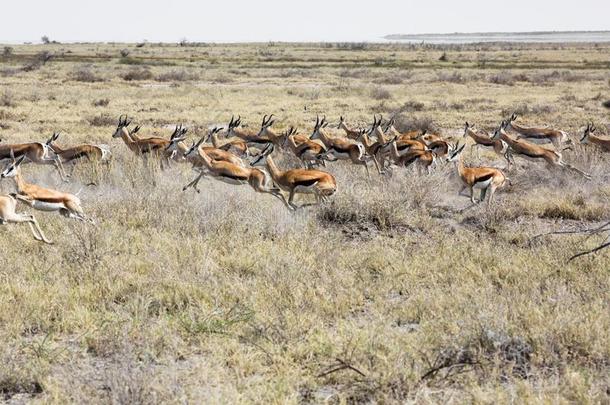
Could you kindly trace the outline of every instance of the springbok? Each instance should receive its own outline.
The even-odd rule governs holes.
[[[114,138],[122,138],[122,139],[126,145],[133,153],[146,159],[152,154],[160,159],[161,168],[164,168],[164,164],[169,165],[169,155],[165,152],[170,144],[170,140],[158,137],[142,138],[134,138],[133,133],[140,129],[137,127],[130,133],[128,127],[132,120],[128,121],[126,115],[124,120],[122,116],[119,119],[116,130],[112,136]],[[173,131],[175,136],[177,131]]]
[[[235,137],[224,141],[221,141],[218,135],[218,132],[212,132],[211,137],[212,144],[216,149],[220,149],[233,154],[240,157],[249,157],[250,155],[247,143],[243,140]],[[232,125],[232,122],[229,124]]]
[[[330,160],[350,160],[354,164],[364,166],[368,177],[370,176],[366,158],[366,151],[363,145],[347,139],[345,138],[334,138],[329,136],[324,129],[328,124],[325,120],[325,117],[321,120],[317,117],[316,123],[310,139],[320,139],[326,148],[326,152],[322,153],[319,157],[323,159],[329,160],[329,157],[334,158]]]
[[[330,174],[324,171],[309,169],[294,169],[282,171],[275,164],[271,157],[274,147],[271,143],[251,164],[254,166],[266,166],[274,182],[284,191],[289,192],[288,204],[295,209],[299,208],[293,201],[296,193],[313,194],[316,196],[316,202],[318,205],[321,201],[325,201],[337,191],[336,179]],[[299,206],[304,207],[305,205]]]
[[[82,144],[64,149],[57,144],[56,142],[59,137],[60,133],[54,133],[45,144],[62,160],[60,161],[64,164],[70,163],[74,166],[77,162],[86,159],[89,161],[94,161],[107,164],[110,162],[112,155],[111,151],[107,145],[102,145]]]
[[[249,184],[257,193],[267,193],[272,195],[282,201],[287,208],[292,208],[288,203],[280,190],[274,186],[273,182],[264,171],[252,167],[248,168],[224,161],[215,160],[210,157],[204,149],[198,149],[198,154],[207,174],[222,182],[233,185],[238,185]],[[200,179],[204,176],[203,170],[195,179],[184,187],[183,191],[192,186],[198,191],[196,186]],[[194,152],[195,148],[191,148],[187,155]]]
[[[435,152],[427,149],[414,149],[412,148],[403,154],[399,153],[397,145],[397,136],[390,143],[391,157],[396,165],[407,167],[416,162],[420,168],[425,168],[428,174],[430,174],[433,166],[436,162],[437,156]]]
[[[446,162],[455,162],[456,170],[463,186],[457,195],[461,195],[464,190],[468,188],[470,192],[470,199],[473,204],[477,203],[474,196],[474,189],[480,189],[480,198],[478,202],[483,202],[489,191],[489,196],[487,202],[488,207],[492,203],[494,194],[497,188],[503,187],[508,180],[502,171],[496,168],[486,167],[466,167],[463,162],[462,153],[466,145],[459,146],[459,145],[450,145],[449,153],[446,158]]]
[[[356,129],[352,129],[347,126],[345,122],[344,116],[340,116],[340,120],[337,129],[341,129],[346,132],[346,137],[351,139],[356,140],[358,139],[360,135],[360,131]]]
[[[35,217],[29,214],[20,214],[16,212],[16,205],[17,201],[13,196],[7,195],[0,195],[0,225],[11,224],[27,223],[29,226],[35,240],[45,242],[43,243],[52,244],[53,242],[47,239],[41,229]]]
[[[476,147],[477,154],[477,158],[480,159],[479,149],[482,147],[492,148],[496,154],[505,158],[507,162],[506,170],[510,170],[511,165],[511,161],[508,155],[508,144],[504,141],[500,139],[493,140],[489,134],[483,131],[474,132],[474,126],[465,121],[465,128],[463,138],[470,137],[475,142],[471,147],[471,149]]]
[[[299,136],[293,126],[283,134],[284,138],[284,146],[287,145],[297,158],[298,158],[305,164],[306,168],[311,168],[315,165],[320,165],[325,166],[324,160],[320,159],[318,156],[325,152],[323,146],[318,143],[311,140],[306,136],[300,135]]]
[[[257,145],[267,144],[272,143],[276,146],[279,146],[283,144],[285,139],[283,134],[278,135],[276,132],[271,129],[271,127],[275,122],[275,120],[272,120],[273,114],[271,114],[268,119],[266,115],[265,115],[262,122],[260,131],[257,135],[258,139]]]
[[[46,143],[32,142],[33,143],[13,144],[4,144],[0,145],[0,162],[6,160],[7,160],[24,156],[28,159],[25,163],[30,162],[42,165],[53,165],[59,174],[62,181],[67,182],[68,175],[65,172],[61,160]]]
[[[600,138],[591,134],[596,131],[596,127],[590,122],[585,129],[583,136],[580,141],[581,143],[586,144],[594,144],[598,146],[606,152],[610,152],[610,139],[606,139]]]
[[[183,191],[192,186],[199,194],[200,191],[197,186],[202,176],[208,173],[203,156],[204,153],[209,158],[216,161],[223,161],[230,164],[242,167],[246,166],[242,160],[238,157],[229,152],[209,146],[201,146],[204,142],[210,138],[212,134],[220,132],[223,129],[215,127],[209,133],[204,135],[197,143],[193,142],[190,148],[186,148],[182,142],[185,138],[177,138],[172,141],[169,148],[175,150],[182,155],[187,162],[191,163],[193,169],[201,174],[187,185],[183,187]]]
[[[272,141],[270,138],[261,137],[259,136],[263,128],[263,127],[272,125],[275,121],[271,121],[273,114],[268,118],[265,114],[261,125],[261,129],[257,132],[240,127],[241,123],[241,118],[239,115],[236,121],[232,117],[228,127],[226,137],[236,137],[245,141],[248,147],[263,148]]]
[[[509,126],[506,126],[519,134],[516,140],[525,139],[534,143],[538,143],[542,144],[546,143],[550,143],[558,150],[560,150],[563,144],[570,144],[573,142],[564,131],[547,128],[533,127],[527,127],[519,125],[514,122],[517,118],[517,114],[513,113],[507,122]]]
[[[536,160],[543,160],[551,167],[559,167],[571,170],[580,174],[586,178],[591,180],[591,175],[577,168],[563,160],[561,152],[545,148],[535,144],[532,144],[522,140],[515,140],[508,135],[505,130],[508,125],[507,121],[502,121],[501,125],[496,129],[492,138],[494,141],[500,139],[506,142],[509,147],[509,155],[516,154],[527,159]]]
[[[20,172],[20,166],[26,156],[22,156],[8,165],[0,175],[0,178],[12,178],[16,186],[18,192],[15,196],[15,198],[37,210],[52,212],[57,211],[64,217],[76,219],[80,221],[88,221],[93,223],[92,219],[87,219],[82,208],[80,199],[75,195],[55,190],[49,189],[28,183],[24,180]]]

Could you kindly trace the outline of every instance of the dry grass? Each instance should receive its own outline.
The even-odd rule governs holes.
[[[290,214],[272,197],[210,180],[202,182],[202,194],[179,191],[194,174],[181,164],[163,172],[132,157],[120,141],[110,138],[119,115],[128,112],[141,127],[142,136],[167,136],[177,122],[189,126],[194,138],[209,125],[225,124],[233,113],[255,128],[263,114],[275,113],[278,130],[293,125],[306,132],[319,112],[335,123],[341,113],[355,123],[371,121],[373,112],[396,115],[402,129],[428,127],[447,136],[461,137],[465,120],[489,129],[520,105],[528,108],[524,121],[564,128],[575,141],[589,119],[602,124],[607,111],[593,96],[608,93],[607,47],[514,45],[510,47],[486,45],[483,54],[473,47],[364,46],[295,44],[213,45],[185,43],[182,47],[148,43],[142,47],[119,44],[15,46],[10,57],[0,63],[0,71],[16,70],[3,78],[0,137],[5,142],[38,141],[60,129],[66,144],[89,142],[110,144],[116,159],[109,169],[88,164],[78,168],[71,183],[63,185],[51,169],[26,165],[24,175],[33,182],[74,192],[95,178],[100,186],[83,188],[81,196],[86,212],[98,220],[98,227],[85,226],[48,213],[35,213],[55,246],[36,244],[26,227],[0,226],[0,397],[11,401],[149,403],[186,402],[256,403],[381,402],[607,402],[610,385],[609,251],[567,263],[569,256],[602,241],[577,235],[530,237],[550,230],[586,228],[610,219],[609,159],[593,148],[576,145],[564,158],[595,175],[589,183],[568,173],[551,173],[542,165],[519,160],[510,175],[513,185],[497,195],[497,203],[490,210],[459,197],[452,167],[440,165],[432,175],[420,177],[410,170],[396,170],[391,178],[365,177],[362,169],[338,162],[327,167],[337,178],[339,191],[329,204]],[[56,56],[28,72],[20,69],[44,50]],[[105,81],[75,81],[72,74],[86,68]],[[468,164],[504,165],[487,151],[480,162],[468,153]],[[281,167],[296,167],[296,161],[284,153],[278,160]],[[375,95],[370,83],[380,83],[391,97]],[[553,85],[532,86],[522,75]],[[13,189],[10,181],[1,181],[2,193]],[[438,61],[444,51],[448,62]]]

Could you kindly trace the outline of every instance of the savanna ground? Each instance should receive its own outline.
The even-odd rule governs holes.
[[[61,131],[60,144],[89,142],[110,144],[116,159],[109,170],[85,165],[77,169],[70,184],[61,183],[51,168],[24,166],[23,175],[32,182],[76,193],[94,177],[100,185],[82,189],[83,206],[99,225],[89,226],[47,213],[35,213],[54,246],[36,243],[25,226],[0,226],[0,398],[10,402],[218,403],[419,402],[575,402],[608,403],[610,399],[610,250],[568,262],[569,256],[602,243],[604,237],[575,235],[532,237],[553,230],[590,228],[610,219],[610,159],[595,148],[576,145],[564,158],[593,174],[591,181],[522,160],[509,174],[514,184],[497,193],[494,207],[471,207],[468,199],[459,195],[453,165],[439,165],[431,176],[418,176],[413,170],[396,170],[391,178],[382,178],[341,162],[328,165],[340,188],[329,204],[290,213],[273,197],[211,180],[202,181],[202,194],[180,189],[194,174],[183,164],[162,172],[135,159],[120,140],[111,138],[119,114],[128,113],[147,135],[169,136],[174,125],[184,123],[195,140],[211,125],[226,124],[232,114],[240,114],[250,127],[258,127],[263,114],[275,113],[278,130],[292,125],[309,132],[318,113],[335,123],[341,113],[355,127],[371,121],[373,113],[396,114],[399,129],[426,128],[459,138],[466,120],[489,130],[515,110],[527,124],[548,124],[567,131],[576,142],[589,119],[606,135],[608,115],[600,104],[610,95],[610,45],[502,45],[434,47],[353,44],[147,45],[133,44],[16,45],[5,49],[0,62],[0,137],[5,142],[44,141],[55,131]],[[504,167],[492,153],[484,152],[482,163]],[[298,163],[283,151],[280,166],[295,167]],[[12,181],[2,180],[0,190],[13,191]],[[482,164],[468,149],[467,164]]]

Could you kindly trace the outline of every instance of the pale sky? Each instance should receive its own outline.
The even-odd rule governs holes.
[[[292,1],[286,0],[236,1],[224,0],[207,1],[187,0],[150,1],[138,0],[5,0],[0,3],[0,43],[29,41],[39,42],[42,34],[60,42],[79,41],[117,41],[132,42],[141,40],[175,42],[183,38],[193,41],[213,42],[272,41],[379,41],[383,35],[398,33],[501,32],[565,30],[610,30],[610,0],[513,0],[500,2],[492,0],[396,0],[351,1],[309,0]]]

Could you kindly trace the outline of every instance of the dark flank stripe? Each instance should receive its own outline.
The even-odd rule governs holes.
[[[337,146],[333,146],[332,150],[333,149],[339,153],[342,153],[349,154],[349,148],[345,149],[342,148]]]
[[[488,180],[494,176],[494,173],[489,173],[487,174],[482,176],[475,179],[475,183],[477,183],[484,182]]]
[[[222,175],[221,173],[221,177],[223,177],[239,181],[246,181],[247,179],[247,177],[241,176],[235,176],[228,174],[223,173]]]
[[[311,186],[319,181],[318,179],[307,179],[309,180],[305,180],[297,181],[296,180],[295,185],[308,187]]]

